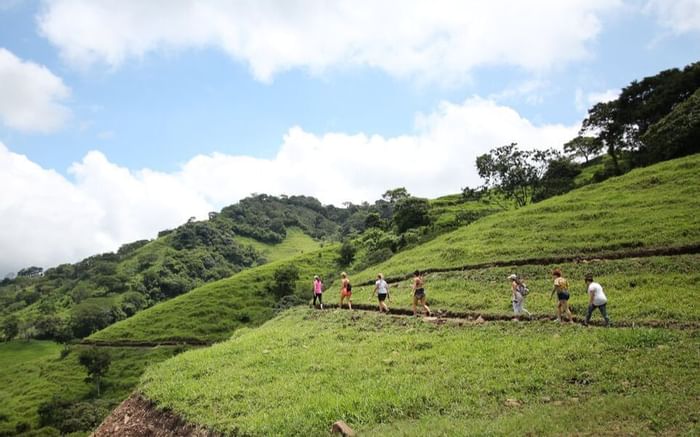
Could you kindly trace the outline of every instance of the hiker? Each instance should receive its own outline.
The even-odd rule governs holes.
[[[420,272],[417,269],[414,273],[414,277],[412,286],[413,292],[413,302],[412,307],[413,311],[413,315],[416,316],[416,309],[418,302],[422,305],[426,312],[426,315],[430,316],[431,312],[430,308],[426,305],[426,295],[424,287],[424,280]]]
[[[554,280],[554,286],[550,298],[556,293],[558,301],[557,310],[557,322],[561,323],[562,314],[564,313],[568,316],[569,323],[573,324],[573,319],[572,314],[569,308],[568,301],[570,297],[568,281],[562,277],[562,273],[559,268],[555,268],[552,273]]]
[[[315,307],[317,298],[320,305],[320,309],[323,309],[322,295],[323,291],[323,283],[321,279],[318,275],[315,274],[313,284],[313,306]]]
[[[507,278],[511,281],[512,303],[514,314],[513,321],[519,321],[521,313],[526,313],[529,319],[531,316],[530,312],[525,307],[525,298],[529,292],[527,287],[522,280],[516,274],[512,274]]]
[[[589,273],[585,275],[585,280],[589,297],[589,303],[586,317],[583,325],[587,326],[594,310],[598,308],[604,319],[605,326],[609,326],[610,322],[608,317],[606,308],[607,302],[607,298],[601,285],[593,280],[593,275]]]
[[[389,309],[385,302],[385,301],[389,296],[389,287],[387,283],[384,279],[382,274],[380,272],[377,277],[378,278],[375,284],[374,294],[376,294],[378,299],[379,308],[379,312],[383,312],[389,313]]]
[[[344,300],[347,298],[348,304],[349,309],[352,310],[352,287],[346,272],[341,272],[341,287],[340,304],[340,308],[342,308]]]

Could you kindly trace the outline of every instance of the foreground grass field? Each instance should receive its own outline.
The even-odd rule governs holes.
[[[7,343],[0,344],[0,370],[0,416],[6,417],[6,421],[0,421],[0,432],[14,431],[17,423],[22,422],[27,423],[33,430],[38,427],[37,407],[55,397],[68,400],[89,402],[92,398],[95,386],[85,382],[86,371],[78,362],[78,355],[83,346],[73,346],[70,354],[63,358],[59,357],[62,346],[52,342],[42,341],[15,341]],[[103,382],[103,391],[100,401],[107,409],[104,414],[121,401],[133,390],[146,367],[171,357],[181,349],[170,347],[145,349],[127,348],[108,348],[112,362],[109,370]]]
[[[378,270],[389,276],[405,274],[417,269],[458,266],[493,261],[505,261],[549,256],[594,255],[631,248],[650,247],[671,247],[700,242],[700,180],[700,154],[635,170],[621,177],[613,178],[599,184],[589,185],[560,196],[519,209],[490,215],[470,225],[448,233],[415,248],[399,253],[384,263],[353,275],[357,281],[370,280]]]
[[[526,308],[532,313],[538,315],[555,315],[555,300],[551,297],[552,281],[550,274],[554,267],[560,267],[571,284],[571,304],[577,316],[584,316],[588,301],[583,276],[590,271],[603,286],[609,301],[608,309],[613,320],[631,322],[657,321],[700,322],[700,306],[691,304],[700,300],[700,269],[700,255],[612,260],[600,260],[587,263],[572,263],[560,265],[528,266],[480,269],[460,272],[430,274],[425,277],[429,305],[433,311],[446,310],[457,312],[476,312],[487,315],[497,315],[512,314],[510,284],[507,278],[509,274],[516,273],[524,277],[531,292],[526,299]],[[412,302],[411,281],[407,279],[391,288],[391,306],[395,308],[410,308]],[[356,287],[353,298],[356,303],[375,303],[372,286]]]
[[[295,292],[299,294],[310,294],[312,275],[333,272],[337,269],[337,245],[331,245],[319,251],[249,269],[229,278],[205,285],[186,294],[152,307],[92,335],[88,339],[101,341],[120,340],[147,341],[180,340],[207,341],[212,342],[226,339],[237,329],[247,326],[256,326],[268,320],[274,315],[276,298],[268,289],[274,278],[274,273],[280,266],[290,263],[298,269],[300,275]]]
[[[246,435],[326,435],[332,422],[343,419],[363,435],[448,435],[533,433],[538,435],[583,434],[695,434],[700,431],[700,380],[696,377],[700,364],[700,338],[697,332],[656,329],[601,329],[543,323],[520,324],[490,323],[480,326],[439,326],[417,319],[386,316],[370,313],[293,309],[254,330],[241,330],[229,341],[209,348],[189,352],[148,369],[142,381],[141,390],[161,407],[174,410],[188,420],[226,433]]]

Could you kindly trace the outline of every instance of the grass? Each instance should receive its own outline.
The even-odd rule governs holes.
[[[116,323],[88,337],[94,340],[123,340],[146,341],[179,340],[218,341],[226,339],[237,329],[246,326],[257,326],[274,316],[274,307],[277,299],[266,289],[273,280],[275,270],[286,263],[290,263],[296,266],[300,273],[300,278],[297,282],[297,293],[305,296],[310,292],[313,275],[320,274],[327,276],[326,272],[336,271],[338,245],[330,245],[319,251],[249,269],[225,279],[208,284],[177,297],[140,312],[128,319]]]
[[[40,404],[58,396],[64,399],[79,401],[92,401],[94,393],[94,385],[84,382],[86,371],[78,362],[78,355],[83,346],[73,346],[70,354],[62,359],[59,354],[63,346],[47,341],[15,341],[0,344],[0,387],[0,414],[7,416],[7,421],[0,424],[0,432],[4,429],[14,430],[16,422],[28,422],[34,430],[38,427],[37,409]],[[178,349],[171,347],[148,349],[120,348],[109,348],[112,362],[102,386],[104,390],[100,399],[112,407],[124,400],[137,384],[142,373],[147,366],[164,360],[173,356]]]
[[[519,209],[490,215],[470,225],[442,235],[420,246],[399,253],[387,261],[354,275],[360,281],[371,279],[378,270],[389,276],[408,273],[414,270],[436,267],[456,267],[467,264],[499,260],[505,261],[548,256],[593,255],[630,248],[676,246],[700,242],[700,177],[700,154],[632,171],[626,175],[595,184]]]
[[[251,238],[242,236],[236,236],[236,241],[243,245],[249,245],[261,253],[268,262],[272,262],[281,260],[317,250],[321,247],[321,244],[298,228],[291,228],[287,230],[287,235],[284,241],[275,245],[263,243]]]
[[[426,276],[426,287],[429,304],[432,310],[448,310],[458,312],[477,312],[490,315],[511,314],[509,274],[516,273],[525,278],[530,292],[526,301],[526,308],[535,315],[555,315],[556,301],[551,297],[552,281],[550,274],[554,267],[560,267],[571,283],[571,304],[577,316],[584,316],[588,301],[585,284],[582,278],[588,272],[593,273],[596,281],[601,283],[609,300],[608,309],[612,320],[632,322],[657,320],[684,322],[700,322],[700,306],[693,303],[700,301],[700,271],[700,255],[681,256],[629,259],[543,266],[523,266],[516,268],[492,268],[458,272],[430,274]],[[412,300],[411,281],[406,280],[391,288],[391,306],[397,308],[410,308]],[[372,286],[354,288],[353,298],[356,303],[376,303]],[[601,317],[595,312],[594,317]]]
[[[696,375],[700,364],[700,338],[695,331],[674,331],[659,329],[604,329],[561,326],[550,323],[515,324],[497,323],[468,327],[440,326],[409,318],[394,318],[377,314],[294,309],[256,329],[240,331],[233,339],[206,349],[189,352],[147,369],[140,388],[161,407],[174,410],[187,420],[226,433],[245,435],[326,435],[333,421],[344,420],[363,435],[452,435],[530,433],[549,435],[578,433],[615,434],[622,431],[637,434],[692,434],[698,431],[700,383]]]

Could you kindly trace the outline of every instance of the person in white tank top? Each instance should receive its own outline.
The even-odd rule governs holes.
[[[596,308],[600,310],[605,322],[605,326],[609,326],[609,318],[607,314],[607,298],[602,287],[599,283],[593,281],[593,277],[590,273],[585,275],[585,281],[587,285],[587,290],[589,297],[589,302],[587,314],[583,325],[588,325],[593,312]]]

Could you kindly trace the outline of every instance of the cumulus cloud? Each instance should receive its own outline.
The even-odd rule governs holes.
[[[138,239],[154,237],[157,231],[183,223],[191,216],[205,218],[208,211],[217,210],[254,192],[274,194],[302,194],[315,196],[325,203],[360,202],[377,200],[386,189],[404,186],[415,195],[430,197],[457,192],[464,186],[475,186],[480,183],[474,164],[476,156],[496,146],[518,142],[525,148],[557,147],[575,136],[579,126],[535,125],[512,109],[487,99],[472,97],[459,104],[444,102],[432,113],[417,115],[413,132],[392,138],[377,135],[338,133],[315,134],[293,126],[283,138],[277,154],[269,159],[219,154],[194,156],[173,174],[147,170],[133,171],[113,164],[100,152],[92,151],[69,169],[70,179],[38,165],[0,145],[0,185],[8,188],[0,200],[0,272],[14,270],[32,264],[47,266],[118,248],[121,244]]]
[[[0,122],[11,128],[31,132],[51,132],[61,127],[71,115],[70,111],[62,102],[69,96],[70,91],[60,78],[51,73],[46,67],[30,62],[22,60],[6,49],[0,47]]]
[[[663,26],[671,31],[675,34],[681,34],[700,31],[700,0],[676,0],[672,1],[666,0],[649,0],[644,9],[646,13],[656,16],[659,23]]]
[[[586,44],[596,37],[601,28],[600,15],[621,6],[622,0],[555,0],[468,2],[457,0],[378,2],[370,0],[343,0],[328,2],[309,0],[234,2],[223,0],[200,1],[190,0],[153,0],[149,2],[97,0],[57,0],[46,3],[38,19],[39,30],[56,46],[67,61],[77,66],[86,66],[96,62],[116,67],[131,58],[139,58],[156,51],[207,47],[215,47],[248,64],[257,80],[270,81],[275,74],[294,68],[304,68],[317,74],[333,67],[364,66],[380,69],[394,76],[416,76],[426,80],[461,81],[474,67],[488,65],[511,65],[538,72],[587,56]]]

